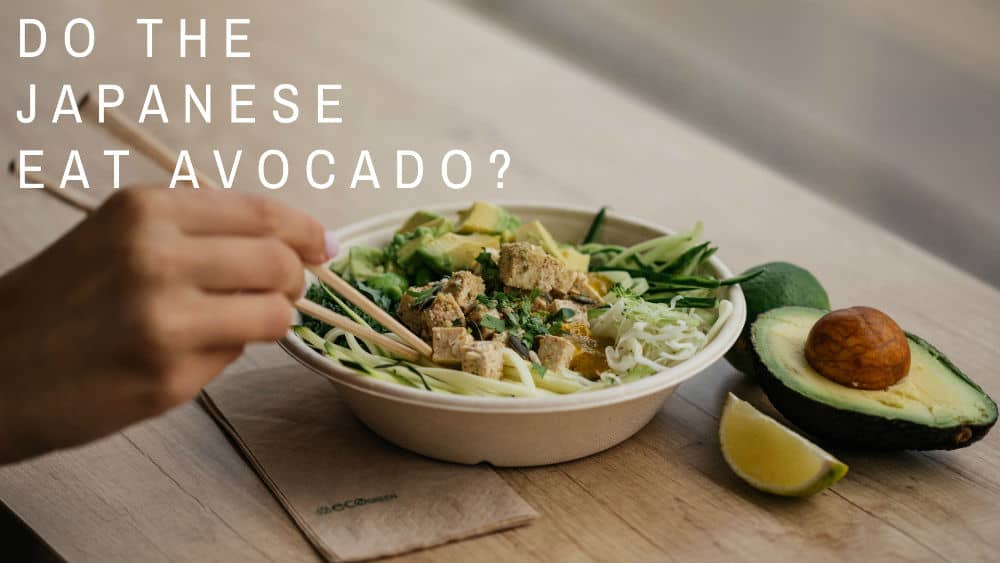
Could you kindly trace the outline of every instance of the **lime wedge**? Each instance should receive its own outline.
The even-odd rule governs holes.
[[[729,393],[724,405],[720,421],[719,436],[723,457],[734,472],[752,486],[762,491],[785,496],[807,496],[823,490],[839,480],[847,473],[849,467],[816,445],[756,409],[748,403]]]

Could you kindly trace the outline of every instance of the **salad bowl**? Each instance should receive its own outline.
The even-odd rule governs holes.
[[[720,295],[732,303],[732,311],[712,340],[692,357],[664,371],[634,381],[596,390],[563,395],[525,398],[469,396],[430,392],[359,375],[312,349],[290,330],[278,343],[293,359],[330,381],[355,415],[376,434],[403,448],[436,459],[465,464],[489,463],[495,466],[535,466],[569,461],[603,451],[629,438],[649,422],[681,383],[697,376],[723,356],[739,336],[746,318],[746,305],[739,285],[724,287]],[[537,219],[543,223],[557,240],[580,240],[594,216],[591,209],[546,204],[505,202],[504,207],[527,221]],[[342,249],[357,245],[379,246],[387,243],[410,212],[389,213],[343,227],[337,231]],[[602,239],[616,244],[629,245],[674,232],[642,220],[607,212]],[[720,278],[731,278],[732,272],[714,255],[707,262],[708,271]],[[450,216],[469,206],[467,202],[433,207],[431,211]]]

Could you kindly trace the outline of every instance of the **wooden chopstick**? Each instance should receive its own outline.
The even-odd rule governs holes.
[[[421,355],[430,358],[432,354],[432,347],[408,329],[400,322],[361,293],[354,287],[334,272],[324,266],[306,266],[318,279],[373,318],[377,322],[404,340],[410,347]]]
[[[89,94],[85,94],[78,103],[82,117],[90,123],[102,127],[112,135],[147,156],[165,170],[173,173],[178,156],[165,145],[132,123],[120,117],[114,109],[105,109],[104,122],[100,123],[98,113],[93,104],[89,104]],[[380,324],[397,335],[408,345],[420,355],[430,358],[432,354],[432,348],[424,341],[331,270],[321,266],[312,266],[308,268],[323,283],[368,314]],[[200,185],[213,189],[222,189],[219,185],[209,178],[202,176],[195,170]],[[302,312],[301,306],[311,302],[303,298],[295,303],[296,308]]]
[[[421,355],[416,352],[408,346],[370,328],[359,324],[347,317],[333,312],[319,304],[303,299],[296,303],[296,307],[302,313],[308,315],[335,327],[339,328],[371,343],[391,351],[396,357],[415,362],[421,360]]]
[[[305,298],[298,299],[294,304],[297,310],[378,345],[395,353],[399,357],[413,361],[432,358],[432,349],[428,344],[334,272],[323,266],[308,266],[309,270],[321,281],[403,340],[403,344]],[[79,100],[78,105],[82,117],[89,123],[103,128],[114,137],[132,147],[172,174],[177,161],[177,154],[157,139],[120,116],[112,109],[105,109],[103,123],[99,119],[98,111],[89,101],[89,92]],[[53,184],[39,175],[29,174],[25,177],[33,182],[43,184],[45,192],[87,213],[93,212],[96,206],[92,201],[80,199],[75,193],[56,189]],[[193,170],[200,185],[212,189],[222,189],[217,183]],[[13,160],[9,168],[12,173],[16,172],[16,166]]]
[[[89,103],[90,97],[89,91],[83,95],[77,103],[82,118],[91,124],[101,127],[117,139],[132,147],[150,159],[167,172],[172,174],[177,162],[178,154],[162,142],[122,117],[115,110],[106,108],[104,112],[104,120],[101,122],[98,108],[93,104]],[[202,175],[197,169],[192,169],[200,185],[213,189],[222,189],[219,185],[210,178]]]
[[[421,360],[421,355],[409,347],[370,328],[360,324],[345,316],[335,313],[316,303],[303,298],[296,301],[295,306],[300,312],[325,322],[390,351],[400,358],[415,362]],[[54,184],[42,175],[26,171],[25,178],[31,182],[41,184],[44,192],[63,201],[84,212],[89,214],[95,211],[97,206],[93,201],[70,197],[64,195],[70,192],[56,188]],[[9,167],[9,172],[16,173],[17,167],[13,160]]]

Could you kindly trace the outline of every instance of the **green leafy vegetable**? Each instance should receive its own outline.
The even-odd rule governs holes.
[[[306,298],[334,312],[350,317],[356,321],[360,321],[378,331],[384,333],[388,331],[368,315],[354,305],[344,301],[323,284],[318,282],[311,285],[306,292]],[[329,331],[333,327],[323,322],[303,314],[302,325],[316,333],[322,335]],[[358,282],[351,282],[356,288]],[[365,291],[359,287],[359,291]]]
[[[394,301],[386,292],[378,288],[369,286],[365,282],[357,281],[352,284],[380,308],[391,313],[395,310]]]
[[[497,332],[503,332],[506,328],[506,324],[503,319],[488,314],[483,316],[480,322],[481,327],[491,329]]]

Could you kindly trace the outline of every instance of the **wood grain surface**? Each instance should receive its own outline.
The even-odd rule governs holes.
[[[168,110],[182,111],[182,84],[255,82],[264,90],[276,83],[343,82],[343,125],[278,125],[266,119],[248,125],[150,125],[149,130],[177,148],[189,148],[201,167],[212,166],[210,149],[245,150],[238,189],[258,192],[255,156],[271,146],[285,148],[293,164],[290,186],[271,194],[336,226],[380,212],[460,199],[540,199],[613,208],[680,229],[701,218],[722,259],[736,270],[777,258],[803,264],[824,281],[836,306],[864,304],[882,308],[908,329],[934,342],[994,396],[999,395],[1000,293],[875,225],[871,225],[671,117],[562,62],[471,13],[433,2],[376,3],[304,1],[278,9],[271,3],[172,3],[95,1],[84,6],[66,0],[41,3],[14,1],[11,14],[62,23],[77,14],[93,18],[99,34],[95,55],[79,62],[55,51],[33,61],[17,61],[15,49],[3,49],[0,66],[9,82],[0,102],[4,128],[0,154],[15,155],[18,148],[45,147],[51,176],[61,172],[67,149],[82,146],[94,184],[110,184],[110,166],[94,154],[112,142],[86,126],[17,125],[13,113],[25,102],[28,82],[36,82],[51,108],[63,81],[90,90],[98,79],[126,86],[126,109],[138,113],[145,83],[160,83]],[[945,561],[993,560],[1000,551],[1000,433],[971,448],[955,452],[872,454],[836,451],[852,467],[845,481],[805,501],[777,499],[746,488],[726,467],[718,451],[717,419],[723,396],[730,389],[766,408],[761,392],[722,361],[682,387],[638,436],[603,454],[557,466],[500,472],[543,516],[531,526],[400,557],[407,561],[575,560],[822,561],[844,560]],[[0,469],[0,500],[60,557],[71,560],[216,561],[316,561],[318,557],[207,415],[192,403],[98,443]],[[82,216],[37,193],[20,191],[8,176],[0,189],[0,271],[36,254]],[[169,55],[146,61],[134,19],[163,16],[166,29],[176,29],[176,16],[197,14],[219,32],[224,17],[251,17],[251,60],[224,60],[218,39],[205,61],[176,59],[176,33],[161,34],[156,46]],[[409,147],[431,157],[463,147],[481,164],[470,187],[456,194],[430,178],[418,190],[393,190],[393,150]],[[384,188],[308,189],[301,164],[314,147],[326,147],[338,155],[338,173],[348,176],[359,149],[371,148]],[[272,344],[253,347],[232,371],[289,363]],[[499,191],[485,158],[498,146],[509,150],[513,160]],[[133,158],[123,170],[123,182],[164,181],[153,165]],[[7,45],[16,41],[16,16],[1,28]],[[94,187],[91,196],[104,197],[111,191]]]

